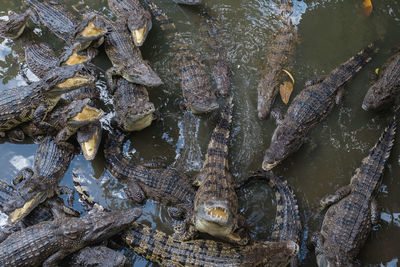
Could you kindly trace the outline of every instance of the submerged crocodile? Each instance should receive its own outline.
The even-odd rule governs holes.
[[[104,15],[96,11],[96,17],[95,19],[96,23],[108,29],[108,33],[105,37],[105,51],[113,66],[106,71],[106,77],[110,91],[114,91],[116,86],[112,78],[113,75],[119,75],[131,82],[147,86],[153,87],[161,85],[162,81],[150,66],[143,58],[139,48],[134,45],[129,31],[123,22],[119,21],[113,21]]]
[[[180,4],[193,5],[197,5],[202,4],[202,1],[204,0],[172,0],[176,3]]]
[[[104,146],[105,167],[109,170],[112,175],[118,179],[127,183],[126,194],[136,202],[141,203],[148,198],[158,201],[167,206],[171,206],[170,213],[173,218],[180,219],[193,211],[193,201],[195,193],[193,188],[186,176],[174,170],[161,167],[160,164],[145,164],[137,165],[123,154],[123,146],[127,135],[123,133],[118,129],[114,129],[112,133],[109,133]]]
[[[126,259],[124,255],[114,250],[104,246],[96,246],[92,247],[88,247],[84,248],[79,251],[72,254],[68,261],[68,266],[73,267],[89,266],[106,267],[120,267],[124,266]]]
[[[363,101],[362,108],[365,110],[370,110],[382,108],[387,107],[392,103],[399,97],[400,93],[400,50],[386,62],[384,67],[379,71],[379,77],[377,81],[370,87]]]
[[[335,99],[341,93],[339,89],[343,89],[344,85],[371,60],[371,56],[375,51],[374,47],[371,45],[356,55],[345,62],[335,69],[328,75],[316,83],[305,88],[295,97],[283,119],[274,131],[269,148],[266,150],[262,166],[263,170],[270,170],[291,154],[298,150],[306,141],[307,136],[310,130],[329,115],[335,105]]]
[[[74,156],[75,150],[74,146],[66,142],[57,145],[52,137],[48,137],[39,145],[35,157],[34,167],[33,170],[28,169],[24,169],[16,179],[24,178],[25,182],[17,191],[3,206],[3,212],[9,215],[8,221],[10,224],[14,224],[22,219],[41,203],[55,194],[59,184],[68,168]]]
[[[132,35],[132,38],[136,46],[142,46],[142,45],[146,39],[149,32],[152,27],[152,22],[151,15],[141,4],[139,0],[108,0],[108,5],[112,12],[117,16],[119,20],[124,21],[127,25]]]
[[[85,67],[81,64],[71,66],[66,66],[54,68],[39,82],[35,82],[29,85],[5,89],[0,96],[0,131],[4,131],[9,130],[25,122],[32,120],[39,128],[49,129],[51,127],[43,121],[49,111],[51,111],[60,99],[62,94],[75,89],[86,84],[93,82],[93,77],[83,74],[78,74]]]
[[[43,222],[12,234],[4,241],[0,245],[0,262],[6,266],[56,266],[58,262],[70,254],[82,248],[91,244],[95,244],[107,239],[120,232],[129,228],[134,221],[141,215],[141,209],[133,209],[109,212],[97,212],[92,214],[88,214],[81,218],[67,217],[57,219],[53,221]]]
[[[315,253],[317,260],[318,266],[352,266],[357,255],[367,239],[373,225],[378,223],[379,215],[377,208],[376,198],[382,179],[382,174],[387,160],[389,156],[394,142],[396,127],[396,119],[394,118],[390,125],[384,131],[375,145],[370,151],[367,157],[363,159],[361,165],[356,171],[351,179],[350,184],[337,190],[335,194],[326,197],[320,201],[322,208],[329,207],[325,215],[320,232],[314,234],[312,240],[315,246]]]
[[[216,85],[217,93],[222,96],[226,96],[230,93],[232,81],[230,64],[227,59],[227,52],[225,47],[223,43],[220,24],[217,19],[213,17],[203,8],[201,15],[204,21],[202,23],[200,27],[200,31],[202,32],[205,41],[210,48],[213,52],[213,77],[215,81]]]
[[[238,199],[235,190],[233,177],[229,171],[228,162],[228,147],[232,117],[232,97],[230,97],[225,107],[221,113],[221,117],[212,134],[210,142],[208,146],[206,157],[201,171],[196,177],[194,184],[199,186],[195,196],[193,217],[192,221],[196,230],[203,232],[228,240],[233,243],[244,244],[248,243],[248,237],[237,234],[237,230],[244,227],[244,218],[240,218],[238,211]]]
[[[21,14],[17,14],[13,12],[9,12],[9,16],[7,21],[0,21],[0,37],[14,39],[19,37],[23,32],[26,26],[27,22],[27,20],[30,18],[31,12],[30,8],[23,13]]]
[[[266,59],[267,61],[263,76],[260,81],[257,88],[258,94],[258,117],[261,119],[265,119],[269,114],[279,91],[279,85],[283,80],[284,72],[281,70],[287,68],[294,54],[297,36],[297,33],[295,28],[291,21],[290,15],[293,9],[293,5],[292,0],[280,0],[281,17],[279,26],[268,49],[268,53]]]
[[[148,93],[145,87],[143,86],[131,83],[122,78],[118,78],[117,83],[117,88],[114,93],[113,97],[116,115],[115,120],[119,127],[125,131],[139,131],[149,126],[152,122],[154,118],[155,107],[153,103],[149,102],[149,98]]]
[[[86,14],[81,21],[66,10],[63,4],[55,1],[23,0],[30,7],[33,12],[31,16],[33,21],[38,24],[40,23],[47,28],[58,37],[63,40],[69,45],[74,45],[77,41],[80,45],[80,49],[86,49],[91,43],[96,42],[95,46],[100,46],[106,32],[106,28],[99,28],[99,26],[94,23],[94,14]]]
[[[184,100],[184,105],[195,114],[205,113],[219,108],[215,94],[211,88],[211,83],[207,74],[194,52],[188,49],[188,45],[184,40],[182,35],[176,31],[175,25],[160,8],[153,3],[147,0],[143,0],[149,6],[152,13],[155,18],[159,23],[162,30],[168,32],[168,36],[175,50],[175,61],[181,85],[182,92]]]

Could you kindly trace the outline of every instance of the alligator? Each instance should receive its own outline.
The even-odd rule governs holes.
[[[164,233],[139,223],[134,223],[129,231],[124,232],[122,235],[126,244],[138,254],[148,260],[159,264],[163,266],[285,266],[289,263],[291,259],[297,255],[299,249],[297,244],[292,241],[270,242],[266,241],[260,242],[255,242],[249,245],[241,246],[209,240],[179,241]]]
[[[340,95],[344,85],[371,60],[371,56],[376,50],[372,44],[335,69],[325,77],[321,77],[313,82],[316,82],[302,90],[294,99],[290,105],[283,119],[278,125],[273,134],[269,148],[266,150],[262,166],[263,170],[270,170],[292,153],[296,151],[306,142],[309,131],[317,125],[321,121],[327,117],[335,105],[335,98]]]
[[[386,162],[389,157],[395,139],[396,123],[396,117],[384,131],[375,145],[369,152],[368,156],[363,159],[361,165],[356,171],[351,179],[350,184],[338,189],[334,194],[323,198],[320,202],[322,208],[329,207],[325,215],[320,232],[315,233],[312,238],[312,241],[315,246],[315,255],[319,266],[353,266],[356,257],[367,239],[373,225],[378,224],[379,214],[376,199],[382,179],[382,175]]]
[[[31,14],[31,10],[29,9],[24,12],[25,13],[19,14],[13,12],[9,12],[9,16],[7,21],[0,21],[0,37],[4,38],[15,39],[19,37],[23,32],[26,26],[28,20]]]
[[[147,5],[148,5],[152,13],[152,14],[159,23],[162,30],[166,31],[175,51],[175,64],[178,71],[184,102],[184,106],[195,114],[210,112],[219,108],[215,94],[212,90],[210,80],[200,61],[194,52],[189,50],[187,44],[180,33],[176,31],[175,25],[160,8],[153,3],[147,0],[142,1]]]
[[[14,87],[5,89],[0,96],[0,131],[6,131],[32,119],[36,126],[46,129],[52,128],[48,124],[42,121],[46,116],[54,107],[60,99],[62,94],[80,87],[86,84],[94,82],[92,77],[84,74],[80,74],[84,67],[82,64],[71,66],[65,66],[53,68],[41,81],[31,83],[30,85]]]
[[[276,242],[283,241],[292,241],[298,244],[300,243],[300,237],[302,229],[296,196],[291,188],[286,181],[276,176],[269,172],[262,171],[254,172],[247,181],[252,181],[256,179],[259,179],[267,181],[272,190],[275,192],[276,202],[277,203],[275,220],[272,232],[272,236],[271,240]],[[293,258],[291,261],[290,267],[298,266],[298,262],[297,258]]]
[[[125,131],[139,131],[149,126],[152,122],[154,118],[155,107],[153,103],[149,102],[149,98],[148,93],[145,87],[143,86],[131,83],[122,78],[118,78],[117,83],[117,88],[113,96],[116,115],[115,120],[119,127]]]
[[[201,13],[203,20],[200,29],[205,41],[210,48],[213,52],[214,63],[213,66],[213,77],[216,84],[217,93],[221,96],[226,96],[230,93],[232,81],[230,64],[227,59],[227,52],[223,43],[221,39],[223,38],[221,32],[221,28],[218,20],[210,15],[204,8]]]
[[[77,43],[81,44],[79,49],[86,49],[92,42],[94,46],[100,46],[102,42],[103,38],[106,33],[106,29],[98,26],[94,21],[95,14],[90,14],[88,13],[84,15],[82,21],[67,11],[63,4],[53,0],[53,1],[44,2],[37,0],[24,0],[24,1],[32,11],[31,18],[34,23],[43,25],[47,28],[59,38],[65,41],[69,46]]]
[[[56,219],[53,221],[42,222],[12,234],[4,241],[0,245],[0,262],[6,266],[56,266],[58,262],[70,254],[82,248],[92,244],[98,243],[109,238],[130,227],[134,221],[140,217],[141,213],[141,209],[136,208],[132,209],[109,212],[100,212],[90,213],[81,218],[67,217]]]
[[[372,110],[381,108],[388,107],[399,97],[400,93],[400,51],[394,55],[386,62],[384,66],[379,72],[379,79],[369,88],[367,93],[363,101],[362,108],[365,110]]]
[[[280,23],[268,49],[268,53],[266,57],[266,66],[262,77],[257,87],[258,95],[258,115],[259,119],[265,119],[269,114],[274,103],[276,97],[279,92],[279,86],[283,79],[284,74],[283,69],[287,68],[295,52],[295,48],[297,40],[297,33],[295,28],[291,21],[290,15],[293,9],[293,5],[292,0],[280,0],[280,6],[281,10]]]
[[[105,51],[113,66],[106,71],[106,78],[109,89],[112,94],[116,86],[112,78],[113,75],[119,75],[131,82],[151,87],[155,87],[164,84],[159,77],[145,60],[143,59],[139,48],[134,45],[129,31],[123,22],[119,21],[120,20],[114,22],[104,15],[98,12],[92,11],[91,12],[96,14],[95,22],[108,30],[108,33],[105,37]]]
[[[92,247],[88,247],[84,248],[77,252],[71,255],[68,260],[68,266],[73,267],[87,266],[108,267],[120,267],[124,266],[126,259],[124,255],[114,250],[104,246],[96,246]]]
[[[55,194],[59,184],[68,168],[75,154],[75,147],[69,143],[65,142],[56,145],[53,137],[47,137],[38,147],[36,152],[34,166],[33,170],[29,169],[23,169],[18,175],[15,180],[17,181],[24,179],[25,181],[22,186],[18,188],[17,193],[12,196],[3,206],[3,212],[9,215],[8,222],[13,225],[22,219],[41,203]]]
[[[142,46],[147,37],[149,32],[152,27],[152,20],[151,15],[141,4],[139,0],[108,0],[108,6],[112,11],[121,21],[125,21],[131,33],[132,38],[136,46]]]
[[[127,183],[126,194],[136,202],[141,203],[147,198],[153,199],[167,206],[171,206],[169,210],[172,217],[176,219],[182,219],[182,217],[190,215],[193,209],[193,202],[195,194],[194,190],[187,177],[175,170],[161,167],[162,164],[154,163],[150,162],[138,165],[132,161],[123,154],[123,146],[127,135],[115,127],[112,132],[108,134],[104,146],[105,167],[117,179]]]

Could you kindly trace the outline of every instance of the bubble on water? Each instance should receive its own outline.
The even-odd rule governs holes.
[[[9,162],[19,171],[25,168],[33,166],[34,156],[25,157],[21,155],[16,155],[12,157]]]

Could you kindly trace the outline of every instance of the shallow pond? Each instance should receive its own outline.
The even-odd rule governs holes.
[[[306,145],[273,171],[288,180],[298,198],[302,222],[304,226],[301,248],[301,263],[305,266],[315,266],[315,255],[306,248],[306,241],[310,234],[319,228],[323,217],[315,211],[320,198],[346,184],[384,128],[390,114],[386,112],[375,113],[362,111],[361,106],[362,100],[369,86],[369,75],[382,65],[389,56],[393,47],[400,43],[400,2],[396,0],[374,1],[374,11],[370,17],[363,16],[360,9],[362,0],[350,1],[321,0],[317,1],[294,1],[294,17],[299,35],[299,40],[293,64],[293,74],[295,78],[294,95],[298,93],[307,79],[327,73],[373,41],[379,40],[381,51],[347,86],[344,103],[335,109],[329,117],[312,131],[311,136],[316,146]],[[223,41],[232,64],[234,93],[234,122],[230,147],[230,167],[236,179],[243,179],[248,172],[259,169],[265,149],[268,145],[275,126],[273,120],[259,121],[256,115],[257,84],[261,75],[268,42],[271,38],[276,20],[276,1],[250,0],[205,0],[207,6],[221,21],[226,33]],[[172,70],[173,53],[167,44],[166,37],[155,21],[153,27],[142,50],[144,58],[149,60],[166,85],[149,90],[150,98],[161,112],[161,118],[143,131],[134,133],[124,150],[136,162],[157,157],[164,157],[169,165],[189,174],[194,174],[201,168],[209,138],[219,113],[197,117],[181,111],[179,104],[182,98],[176,76]],[[378,199],[382,220],[374,229],[359,256],[363,266],[397,266],[400,255],[400,167],[399,158],[400,146],[396,143],[386,169]],[[76,168],[95,199],[111,209],[132,206],[122,190],[123,186],[104,169],[104,159],[101,151],[94,161],[88,162],[80,155],[76,156],[61,184],[72,186],[72,170]],[[275,201],[272,192],[267,185],[256,183],[239,190],[241,209],[253,230],[254,238],[265,239],[269,237],[275,214]],[[166,0],[154,0],[174,21],[178,29],[206,63],[210,60],[209,52],[200,38],[198,9],[180,6]],[[0,177],[10,182],[19,170],[32,165],[37,144],[13,144],[1,140],[0,147]],[[18,72],[23,58],[19,41],[0,39],[0,90],[24,83]],[[173,222],[166,209],[151,201],[147,201],[141,219],[162,230],[171,232]],[[0,16],[4,16],[8,10],[20,11],[22,1],[0,0]],[[79,2],[111,15],[105,0],[83,0]],[[63,43],[37,27],[36,32],[58,49],[62,48]],[[148,266],[152,264],[126,251],[133,266]],[[104,94],[105,110],[112,113],[111,100],[106,96],[104,80],[97,84]],[[103,51],[95,61],[104,70],[111,65]],[[76,0],[64,0],[70,8]],[[81,209],[80,203],[76,201],[75,208]],[[284,105],[277,98],[277,103],[284,109]]]

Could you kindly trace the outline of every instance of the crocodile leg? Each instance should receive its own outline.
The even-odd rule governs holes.
[[[187,219],[187,221],[179,223],[174,226],[174,232],[172,235],[173,239],[175,239],[181,241],[185,241],[194,240],[196,237],[198,233],[193,225],[192,226],[189,222],[190,219]]]
[[[127,184],[127,188],[125,188],[125,192],[128,196],[130,198],[135,202],[139,204],[143,203],[146,199],[145,193],[143,191],[139,184],[137,184],[132,178]]]
[[[59,195],[62,194],[67,196],[67,202],[70,207],[73,206],[74,196],[74,190],[66,186],[58,186],[57,190],[57,194]]]
[[[329,206],[337,202],[342,199],[346,196],[351,192],[351,186],[349,185],[347,185],[340,188],[333,194],[326,196],[322,199],[321,198],[320,203],[321,209],[324,209]]]
[[[45,119],[48,110],[47,105],[43,104],[42,103],[35,111],[33,117],[33,122],[35,126],[44,131],[48,131],[55,130],[53,126],[43,120]]]
[[[118,75],[122,72],[121,71],[119,68],[115,67],[110,67],[105,73],[105,77],[107,84],[108,90],[111,95],[113,95],[115,91],[116,87],[116,83],[113,79],[112,76],[114,75]]]
[[[10,131],[9,130],[8,134],[7,134],[10,141],[10,142],[19,143],[24,141],[25,140],[25,136],[24,132],[20,129],[19,128],[15,128]]]
[[[23,181],[29,180],[33,175],[34,173],[32,169],[30,168],[25,168],[21,170],[20,170],[17,175],[13,180],[13,184],[16,185],[17,185]]]
[[[372,198],[371,203],[371,221],[372,225],[377,225],[379,221],[379,218],[380,216],[377,202],[375,198]]]

